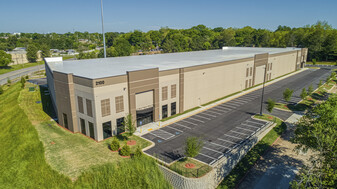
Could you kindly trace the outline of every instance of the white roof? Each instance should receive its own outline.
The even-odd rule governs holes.
[[[205,64],[214,63],[232,60],[252,57],[256,54],[267,53],[272,54],[292,51],[301,49],[295,48],[265,48],[243,47],[225,47],[222,49],[216,50],[194,51],[190,52],[172,53],[149,55],[137,56],[117,57],[94,59],[64,61],[60,58],[45,58],[46,63],[48,64],[51,70],[66,73],[72,73],[77,76],[94,79],[113,76],[125,75],[127,71],[133,71],[154,68],[159,68],[160,71],[200,65]]]

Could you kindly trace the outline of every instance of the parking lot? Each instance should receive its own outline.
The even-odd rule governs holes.
[[[184,149],[186,138],[190,136],[196,136],[202,138],[204,145],[200,152],[195,159],[211,165],[227,153],[234,149],[257,132],[268,125],[270,122],[256,120],[251,117],[259,112],[260,108],[261,95],[262,91],[259,89],[230,101],[218,105],[166,126],[141,136],[154,142],[155,146],[145,151],[145,152],[158,158],[168,163],[170,163],[184,156]],[[324,79],[329,75],[330,71],[326,70],[307,70],[277,82],[265,88],[265,102],[268,98],[272,98],[279,102],[282,102],[282,93],[287,86],[295,91],[291,101],[296,102],[300,101],[299,95],[303,87],[307,87],[312,83],[315,89],[320,79]],[[282,114],[284,120],[292,114],[289,111]],[[273,111],[279,113],[284,111]]]

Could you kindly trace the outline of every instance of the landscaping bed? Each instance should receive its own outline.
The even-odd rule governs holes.
[[[172,170],[178,173],[183,176],[191,178],[198,178],[205,175],[206,174],[212,170],[212,169],[213,168],[208,165],[200,162],[191,158],[184,158],[175,162],[169,166],[165,166]]]

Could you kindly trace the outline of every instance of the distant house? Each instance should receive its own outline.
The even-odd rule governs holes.
[[[16,47],[16,48],[12,50],[14,51],[10,51],[6,53],[11,54],[13,62],[9,64],[9,66],[14,65],[22,64],[27,63],[29,62],[27,58],[27,57],[26,53],[27,55],[26,48],[24,47]],[[37,56],[37,61],[42,61],[41,51],[38,51]]]
[[[68,55],[75,55],[76,53],[77,52],[73,49],[69,49],[66,51]]]

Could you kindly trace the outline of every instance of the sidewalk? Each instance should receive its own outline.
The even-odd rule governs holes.
[[[199,106],[201,107],[195,110],[179,116],[168,120],[164,122],[158,121],[160,122],[154,122],[143,126],[138,128],[134,134],[138,136],[141,136],[146,134],[152,131],[171,124],[178,121],[182,119],[184,119],[198,113],[206,110],[210,108],[231,100],[232,100],[241,96],[262,88],[264,86],[260,85],[245,91],[241,91],[240,93],[234,95],[211,104],[210,104],[206,106]],[[304,68],[300,70],[287,75],[273,80],[269,82],[265,83],[265,87],[279,81],[299,73],[307,69],[308,68]]]

